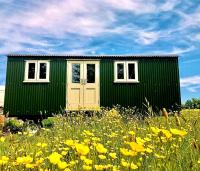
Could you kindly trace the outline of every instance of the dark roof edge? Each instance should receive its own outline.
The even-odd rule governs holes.
[[[117,57],[131,57],[129,58],[134,57],[180,57],[176,54],[152,54],[150,55],[146,54],[148,55],[141,54],[143,55],[136,54],[138,55],[130,55],[132,54],[128,55],[78,55],[62,54],[8,54],[7,57],[38,57],[36,56],[41,57],[67,57],[71,58],[76,57],[74,58],[81,57],[91,57],[96,58]]]

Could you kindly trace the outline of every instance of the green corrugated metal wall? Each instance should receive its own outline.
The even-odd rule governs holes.
[[[50,83],[23,83],[24,78],[25,64],[25,58],[8,58],[7,71],[6,85],[5,96],[4,113],[9,112],[11,116],[20,116],[26,114],[27,116],[32,115],[39,115],[40,111],[50,113],[54,113],[59,111],[61,106],[64,109],[66,100],[66,60],[61,58],[55,59],[50,59]]]
[[[100,88],[100,97],[102,106],[110,106],[114,105],[119,104],[125,107],[128,106],[136,106],[141,107],[142,103],[145,102],[145,96],[152,106],[171,108],[175,103],[180,104],[180,88],[179,79],[178,62],[178,58],[162,58],[164,59],[156,58],[151,59],[149,58],[134,59],[138,61],[138,69],[139,83],[113,83],[114,77],[114,65],[113,60],[101,60],[100,71],[100,81],[101,79]]]
[[[164,107],[169,108],[176,103],[180,104],[180,90],[178,64],[178,58],[133,58],[138,61],[138,67],[139,83],[114,83],[114,63],[112,59],[100,59],[100,102],[101,106],[110,106],[118,104],[125,106],[138,106],[140,108],[146,97],[151,104],[158,107]],[[66,58],[52,57],[49,58],[50,62],[50,83],[23,83],[25,66],[25,60],[32,58],[21,57],[19,58],[12,57],[8,57],[7,72],[4,111],[6,114],[9,110],[10,116],[28,116],[39,115],[40,111],[44,112],[45,110],[49,113],[55,113],[66,106]],[[42,59],[41,57],[31,59]]]

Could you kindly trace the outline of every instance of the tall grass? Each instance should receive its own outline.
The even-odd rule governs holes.
[[[133,108],[128,109],[124,108],[117,108],[109,110],[104,109],[99,112],[95,112],[90,116],[86,117],[83,111],[78,114],[72,113],[65,117],[60,115],[53,118],[54,122],[54,127],[50,128],[42,128],[37,131],[32,132],[31,129],[15,134],[2,135],[0,139],[0,169],[3,170],[77,170],[150,170],[200,170],[200,110],[183,110],[180,115],[171,115],[167,113],[167,116],[147,117],[142,119],[136,115],[137,110]]]

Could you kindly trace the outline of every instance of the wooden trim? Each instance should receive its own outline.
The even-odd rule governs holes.
[[[126,61],[115,60],[114,63],[114,83],[139,83],[138,76],[138,62],[137,60],[133,61],[126,60]],[[135,64],[135,79],[128,79],[128,64],[132,64],[131,63]],[[117,64],[124,64],[124,79],[118,79],[117,76]]]
[[[24,81],[22,82],[27,83],[47,83],[51,81],[49,81],[50,73],[50,61],[48,60],[25,60],[25,68]],[[45,63],[47,64],[46,68],[47,66],[46,71],[46,79],[39,79],[39,70],[40,70],[39,66],[40,68],[39,64],[41,63]],[[35,78],[33,79],[29,79],[28,76],[29,63],[35,63]]]

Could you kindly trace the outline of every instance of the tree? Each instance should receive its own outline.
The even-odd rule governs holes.
[[[185,103],[184,107],[187,108],[196,109],[200,109],[200,98],[192,98],[191,100],[187,100]]]

